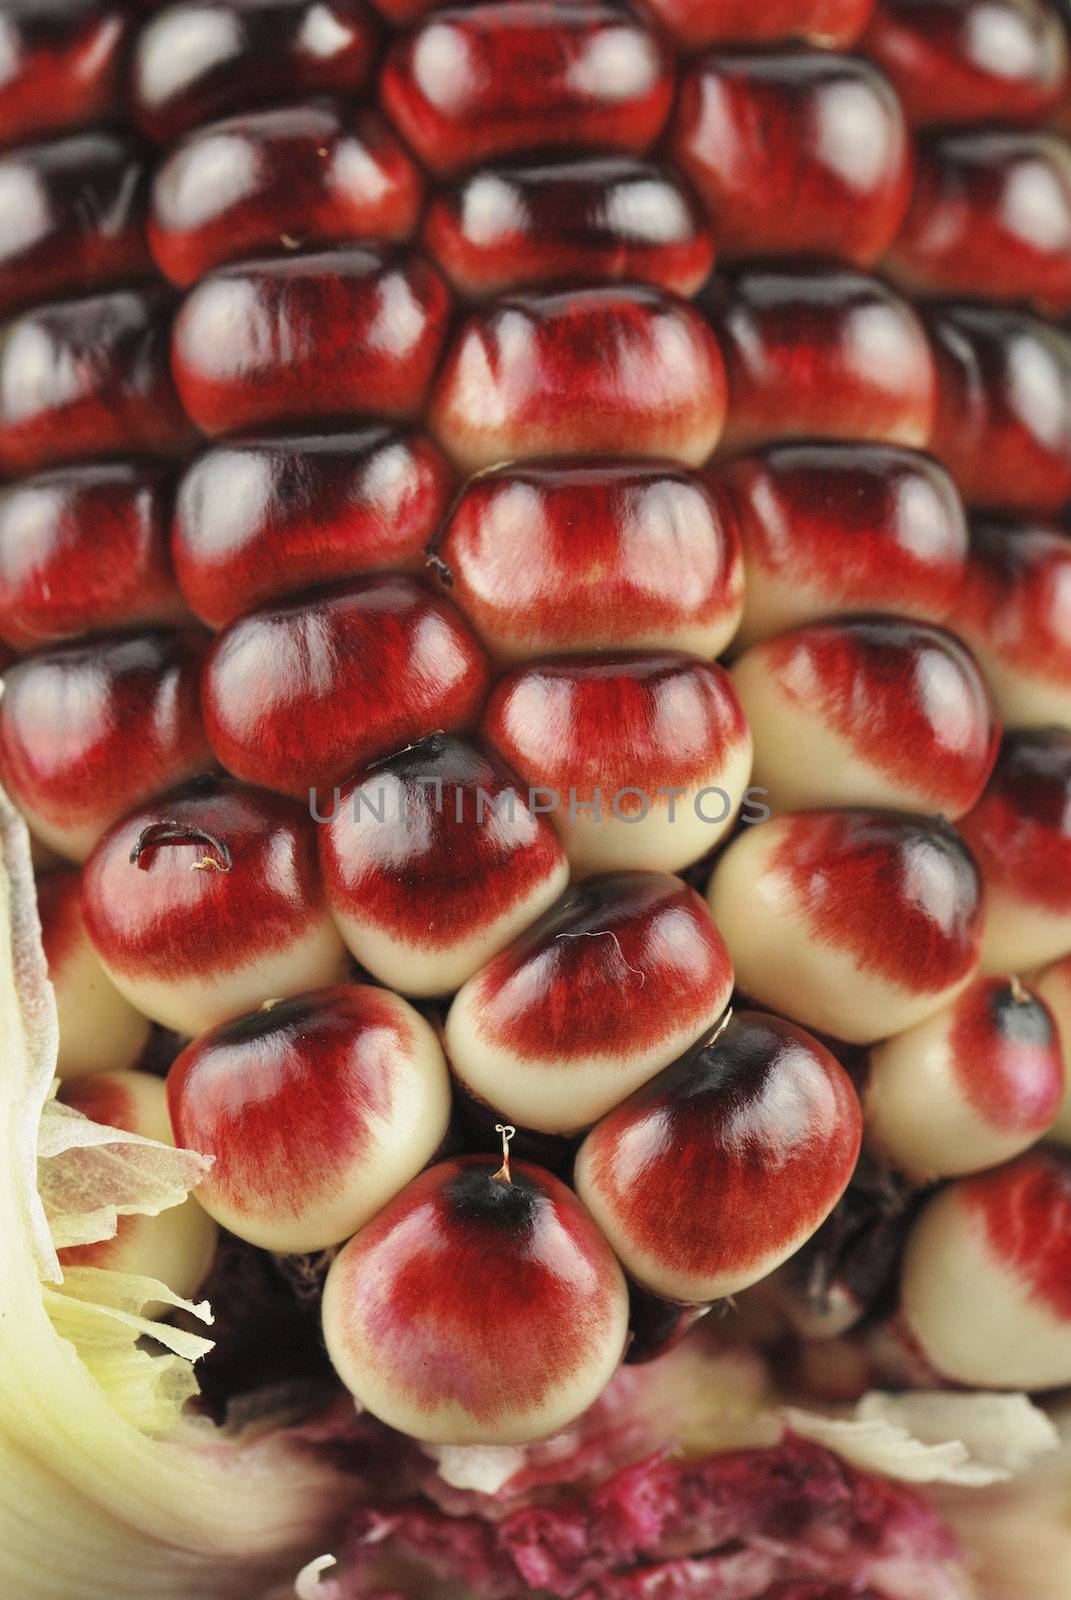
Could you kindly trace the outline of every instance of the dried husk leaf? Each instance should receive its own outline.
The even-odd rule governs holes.
[[[210,1168],[212,1159],[191,1151],[177,1149],[129,1132],[92,1123],[84,1114],[49,1097],[42,1111],[38,1145],[37,1184],[55,1249],[113,1238],[120,1216],[139,1214],[154,1216],[182,1202]]]
[[[784,1417],[793,1432],[826,1446],[856,1467],[915,1484],[946,1484],[978,1488],[1006,1481],[1058,1445],[1057,1431],[1049,1418],[1023,1394],[919,1392],[906,1395],[871,1393],[861,1398],[851,1415],[831,1415],[793,1407],[785,1408]]]

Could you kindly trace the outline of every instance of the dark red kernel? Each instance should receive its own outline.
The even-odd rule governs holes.
[[[705,1279],[734,1278],[784,1255],[800,1235],[814,1231],[844,1191],[858,1158],[862,1128],[861,1109],[847,1073],[817,1039],[788,1021],[752,1010],[734,1013],[726,1027],[705,1048],[670,1065],[602,1119],[588,1137],[580,1157],[581,1192],[599,1198],[630,1243],[672,1275]]]
[[[349,239],[396,241],[409,237],[417,219],[423,183],[411,157],[376,112],[364,111],[352,122],[331,106],[312,104],[245,113],[194,131],[171,152],[158,170],[153,184],[148,236],[158,267],[175,284],[185,288],[214,268],[244,256],[289,252],[306,245],[339,242]]]
[[[167,1079],[168,1102],[177,1144],[216,1156],[211,1176],[212,1196],[240,1215],[280,1214],[298,1217],[305,1197],[320,1198],[344,1179],[376,1141],[375,1128],[395,1111],[394,1052],[413,1048],[413,1031],[404,1009],[390,993],[363,984],[319,989],[220,1024],[188,1046],[174,1062]]]
[[[989,519],[972,520],[966,580],[951,623],[969,642],[987,646],[1002,661],[1065,686],[1071,694],[1071,633],[1066,624],[1068,596],[1071,591],[1071,538],[1057,527],[1034,523],[1011,523]]]
[[[417,20],[433,8],[435,0],[374,0],[375,10],[397,27],[401,28]]]
[[[873,17],[859,48],[878,63],[893,82],[912,121],[925,124],[1039,121],[1059,101],[1067,78],[1068,52],[1057,12],[1047,0],[876,0]]]
[[[985,879],[1057,916],[1071,914],[1071,732],[1061,729],[1010,731],[1005,734],[992,776],[981,800],[959,824]]]
[[[1057,514],[1071,496],[1071,335],[1024,313],[989,307],[965,305],[941,308],[928,316],[939,381],[939,398],[930,447],[951,471],[969,505],[1043,515]]]
[[[627,285],[542,294],[513,294],[470,316],[454,339],[432,398],[429,423],[453,458],[470,471],[514,458],[561,455],[644,455],[702,464],[718,441],[725,412],[725,374],[721,351],[703,316],[690,304],[655,288]]]
[[[749,587],[753,573],[785,586],[781,607],[794,603],[814,614],[878,610],[942,621],[951,613],[963,583],[968,537],[965,517],[957,492],[947,472],[927,456],[892,446],[825,444],[779,444],[720,469],[716,481],[728,496],[741,540]]]
[[[510,153],[558,146],[643,152],[659,134],[673,99],[673,61],[657,35],[628,10],[610,4],[556,0],[495,0],[491,3],[440,10],[391,46],[379,85],[383,108],[426,165],[438,172],[451,172]]]
[[[847,269],[801,268],[794,271],[756,267],[737,274],[724,298],[710,307],[728,371],[730,404],[722,448],[735,449],[792,435],[876,441],[920,447],[929,444],[936,401],[936,373],[925,331],[914,309],[879,280]]]
[[[709,227],[691,192],[666,168],[624,156],[609,156],[482,168],[435,195],[430,205],[423,228],[423,244],[461,294],[478,299],[505,289],[573,280],[647,282],[688,297],[707,279],[714,261],[714,244]]]
[[[836,949],[848,951],[862,972],[876,974],[916,994],[938,993],[968,974],[977,961],[982,921],[982,881],[970,851],[953,829],[943,821],[888,812],[859,810],[800,813],[786,820],[786,830],[773,863],[790,885],[813,938]]]
[[[689,48],[714,43],[729,44],[798,39],[827,48],[845,48],[854,42],[869,18],[873,0],[763,0],[757,5],[754,0],[644,0],[677,43]]]
[[[130,99],[133,117],[144,134],[166,145],[191,128],[238,107],[321,91],[352,93],[362,88],[370,73],[378,40],[378,26],[357,0],[195,0],[182,0],[156,10],[139,31],[131,65]]]
[[[0,30],[5,74],[0,89],[0,145],[14,144],[29,137],[104,118],[116,108],[119,96],[121,52],[129,21],[127,7],[109,0],[6,0]]]
[[[232,624],[215,642],[205,666],[202,699],[207,735],[221,763],[238,778],[307,799],[311,790],[340,783],[367,762],[437,730],[456,730],[473,721],[486,690],[487,666],[482,652],[459,611],[411,577],[392,574],[377,576],[269,610],[257,611]],[[331,807],[325,796],[321,809],[329,815]]]
[[[1022,1282],[1032,1298],[1043,1303],[1060,1317],[1071,1321],[1071,1153],[1051,1146],[1027,1153],[1012,1164],[961,1181],[957,1190],[968,1209],[982,1224],[993,1252]]]
[[[7,313],[17,306],[148,274],[151,264],[143,231],[149,170],[144,150],[126,135],[94,130],[23,147],[0,156],[0,312]]]
[[[172,536],[172,551],[177,579],[191,608],[213,628],[223,627],[244,612],[285,594],[373,569],[422,566],[424,549],[445,512],[454,478],[440,451],[426,436],[376,424],[346,433],[236,440],[207,449],[192,464],[178,485]]]
[[[90,939],[103,960],[118,972],[170,982],[209,973],[219,978],[264,952],[285,949],[299,933],[323,915],[323,893],[319,878],[313,823],[307,808],[290,799],[223,780],[192,783],[132,812],[102,838],[83,870],[82,909]],[[204,834],[226,846],[231,870],[191,870],[191,865],[206,856]],[[163,820],[175,825],[181,836],[137,851],[144,834]]]
[[[636,652],[540,661],[514,670],[497,681],[481,723],[488,738],[521,775],[566,797],[573,791],[580,803],[590,800],[601,785],[608,804],[619,785],[629,784],[652,798],[661,786],[692,783],[703,777],[747,736],[747,726],[730,679],[719,665],[676,654]]]
[[[911,206],[886,266],[907,288],[926,293],[1024,301],[1057,317],[1071,305],[1071,146],[1053,133],[987,129],[924,139],[920,144],[917,173]]]
[[[1071,591],[1071,539],[1059,528],[1041,523],[1013,523],[977,518],[970,524],[970,552],[964,585],[952,624],[970,642],[984,643],[1002,660],[1071,689],[1071,633],[1066,625],[1066,597]]]
[[[911,193],[911,151],[898,99],[886,79],[866,61],[822,51],[707,55],[685,68],[669,136],[669,150],[696,187],[709,212],[723,258],[826,256],[868,267],[884,253],[896,235]]]
[[[563,851],[547,818],[529,813],[527,791],[502,762],[459,740],[436,734],[380,761],[342,787],[329,818],[317,832],[327,898],[335,909],[432,949],[445,949],[503,914],[556,872]]]
[[[336,1334],[390,1353],[385,1363],[407,1406],[430,1413],[447,1398],[477,1420],[492,1425],[504,1409],[513,1414],[541,1407],[561,1384],[580,1372],[611,1323],[611,1306],[624,1291],[618,1266],[601,1235],[572,1192],[550,1174],[522,1162],[513,1163],[510,1183],[498,1180],[499,1158],[467,1155],[429,1169],[384,1208],[347,1248],[354,1258]],[[514,1352],[506,1367],[502,1351]]]
[[[199,636],[160,630],[63,646],[29,657],[8,670],[0,703],[0,773],[13,799],[28,812],[42,838],[82,857],[100,833],[133,805],[201,770],[210,758],[201,723],[197,691],[204,644]]]
[[[174,391],[168,367],[167,306],[158,293],[124,290],[82,299],[55,302],[21,313],[0,329],[0,470],[12,473],[28,471],[65,460],[139,451],[171,453],[189,441],[191,430]]]
[[[208,435],[299,419],[375,414],[404,418],[416,416],[426,399],[446,332],[450,298],[438,274],[418,256],[392,261],[376,250],[354,247],[224,267],[191,289],[175,319],[171,360],[177,387],[190,418]]]
[[[729,640],[739,613],[742,586],[736,530],[723,501],[700,474],[665,462],[590,461],[515,464],[481,473],[466,484],[435,546],[433,559],[451,594],[491,649],[514,659],[568,650],[673,643],[702,655],[716,655]]]
[[[583,879],[483,968],[473,981],[479,988],[475,1011],[480,1034],[520,1057],[582,1067],[594,1054],[635,1054],[675,1035],[693,1014],[701,1027],[710,1013],[712,997],[731,989],[732,969],[728,950],[700,895],[673,875],[653,872],[620,872]]]
[[[28,649],[86,632],[178,619],[185,612],[171,570],[167,547],[171,492],[168,476],[151,464],[105,463],[59,469],[0,488],[0,636],[17,649]]]
[[[942,629],[886,616],[837,620],[788,632],[765,644],[765,657],[786,700],[816,711],[866,761],[893,780],[932,797],[933,809],[954,817],[967,811],[979,797],[995,760],[1000,737],[982,677],[969,652],[954,635]]]

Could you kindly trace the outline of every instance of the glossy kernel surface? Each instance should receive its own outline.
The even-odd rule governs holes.
[[[733,972],[726,946],[699,894],[669,874],[624,871],[592,877],[572,888],[470,979],[455,996],[446,1020],[445,1043],[455,1070],[470,1092],[520,1126],[548,1133],[572,1134],[588,1126],[715,1026],[732,992]]]
[[[172,573],[167,548],[171,485],[164,470],[147,463],[107,462],[63,468],[24,478],[0,488],[0,636],[20,651],[88,632],[179,618],[184,610]]]
[[[552,658],[514,669],[496,682],[481,722],[486,738],[537,793],[560,831],[575,872],[583,874],[634,867],[673,872],[705,855],[732,825],[751,773],[751,737],[732,682],[720,665],[675,653],[610,652],[603,655]]]
[[[211,627],[222,628],[243,612],[306,587],[380,568],[422,566],[424,549],[446,511],[454,476],[437,447],[425,435],[374,424],[347,432],[304,434],[221,442],[198,456],[179,481],[170,543],[178,582],[189,605]]]
[[[175,392],[168,367],[168,308],[156,291],[122,290],[87,298],[52,302],[18,314],[0,331],[0,469],[10,473],[25,472],[65,460],[131,452],[171,453],[190,440],[190,429]]]
[[[1043,118],[1058,102],[1067,79],[1068,49],[1056,8],[1045,0],[876,0],[873,17],[859,45],[890,76],[912,120],[923,124],[1035,121]]]
[[[312,418],[375,414],[404,418],[416,416],[426,398],[444,338],[449,307],[447,290],[436,272],[418,256],[394,260],[371,248],[350,247],[225,267],[201,280],[189,293],[176,315],[172,343],[172,369],[184,407],[199,429],[209,435]]]
[[[986,970],[996,972],[1029,971],[1071,950],[1071,730],[1048,728],[1007,732],[985,793],[960,825],[976,859],[986,886],[986,915],[983,957]]]
[[[0,312],[6,313],[20,305],[148,274],[150,262],[144,232],[148,179],[147,156],[137,141],[123,134],[93,129],[0,154]]]
[[[988,777],[999,738],[986,685],[972,657],[953,634],[928,625],[884,616],[813,623],[751,646],[736,662],[731,672],[754,742],[753,782],[765,791],[767,803],[779,810],[799,810],[820,806],[874,806],[957,819],[977,801]]]
[[[341,782],[362,765],[430,733],[464,727],[476,717],[487,685],[486,658],[459,611],[411,577],[386,573],[244,616],[217,637],[206,663],[202,693],[206,729],[217,758],[238,778],[308,800],[310,789]]]
[[[964,582],[968,537],[963,507],[949,474],[928,456],[894,446],[789,442],[740,457],[716,473],[716,481],[728,500],[741,542],[745,573],[743,622],[733,645],[738,648],[784,629],[821,618],[856,612],[882,612],[940,622],[949,617]]]
[[[983,130],[922,140],[912,201],[888,263],[903,284],[920,292],[1028,302],[1041,311],[1058,316],[1071,305],[1071,144],[1056,135],[1039,131]]]
[[[718,859],[708,889],[708,900],[731,951],[742,991],[806,1027],[854,1043],[869,1043],[898,1032],[940,1009],[970,980],[979,965],[982,937],[983,897],[981,876],[968,848],[950,825],[938,819],[878,810],[835,809],[791,813],[742,830]]]
[[[939,378],[939,399],[930,448],[949,467],[967,503],[984,508],[1044,515],[1056,514],[1071,497],[1071,334],[1025,313],[976,305],[955,305],[935,311],[928,317]]]
[[[622,1359],[627,1336],[628,1297],[623,1274],[605,1240],[573,1193],[549,1173],[515,1161],[509,1183],[496,1179],[497,1159],[470,1155],[439,1164],[417,1178],[346,1246],[331,1266],[323,1301],[323,1326],[328,1352],[343,1382],[373,1414],[417,1438],[467,1444],[514,1444],[552,1434],[569,1423],[597,1398]]]
[[[1048,1132],[1056,1117],[1065,1088],[1059,1038],[1052,1014],[1037,993],[1002,975],[976,979],[949,1007],[869,1051],[864,1096],[868,1143],[885,1158],[920,1182],[983,1170],[1015,1157]]]
[[[348,119],[331,106],[319,103],[247,112],[194,130],[170,152],[157,170],[152,189],[148,236],[157,265],[174,284],[185,288],[216,267],[244,256],[287,252],[303,246],[353,239],[395,241],[407,238],[416,223],[423,183],[410,156],[378,115],[368,110]]]
[[[742,270],[729,285],[726,295],[710,307],[728,371],[729,410],[722,448],[735,449],[794,435],[891,443],[921,448],[929,444],[936,401],[934,362],[922,323],[913,308],[876,278],[845,269],[801,268],[794,271],[759,267]]]
[[[728,45],[797,39],[828,48],[843,48],[853,44],[869,18],[873,0],[765,0],[759,5],[750,0],[646,0],[656,17],[678,43],[688,48],[715,43]]]
[[[198,1188],[198,1198],[215,1220],[245,1240],[279,1253],[330,1249],[355,1233],[434,1157],[446,1131],[450,1105],[449,1077],[442,1050],[429,1023],[395,993],[354,983],[316,990],[226,1022],[189,1044],[168,1070],[167,1097],[177,1141],[214,1157],[213,1168]]]
[[[1059,726],[1071,729],[1071,632],[1067,625],[1071,593],[1071,539],[1055,526],[1038,521],[1013,522],[990,518],[973,519],[966,581],[950,624],[968,644],[983,668],[1004,722],[1009,728]]]
[[[454,338],[433,394],[429,416],[431,428],[455,461],[469,472],[516,457],[591,454],[669,457],[696,466],[706,459],[719,438],[725,414],[725,371],[717,341],[700,313],[690,304],[652,288],[625,286],[509,296],[468,317]]]
[[[908,1331],[933,1367],[946,1378],[962,1385],[1034,1390],[1066,1386],[1071,1376],[1071,1152],[1042,1146],[1003,1166],[961,1179],[941,1189],[927,1205],[909,1237],[901,1276],[901,1298]]]
[[[187,1037],[270,1002],[341,980],[345,971],[344,951],[325,904],[317,863],[315,829],[307,805],[224,779],[198,778],[129,812],[99,841],[83,871],[82,908],[88,934],[113,983],[143,1014]]]
[[[866,266],[876,261],[893,241],[907,205],[912,177],[911,150],[899,102],[887,80],[867,62],[824,51],[707,55],[685,68],[668,141],[672,155],[695,185],[709,212],[722,258],[826,256]]]
[[[563,147],[644,151],[659,134],[673,99],[673,70],[670,56],[655,34],[634,13],[610,4],[556,0],[497,0],[493,3],[439,10],[390,47],[379,85],[383,108],[406,140],[433,171],[447,173],[514,152]]]
[[[847,1185],[858,1154],[861,1132],[860,1106],[845,1070],[817,1040],[780,1018],[742,1010],[705,1049],[670,1066],[610,1112],[589,1133],[576,1159],[576,1188],[631,1274],[648,1290],[679,1302],[701,1302],[729,1295],[762,1278],[802,1244],[825,1219]],[[712,1211],[719,1215],[719,1227],[708,1226]]]
[[[565,853],[549,820],[529,805],[527,792],[506,765],[484,749],[437,733],[379,761],[342,787],[328,820],[317,831],[327,900],[347,945],[359,963],[381,981],[408,995],[443,995],[454,991],[555,900],[569,883]]]
[[[106,116],[116,109],[120,87],[121,54],[130,21],[125,7],[111,0],[7,0],[0,23],[0,47],[4,62],[4,78],[0,88],[0,144],[5,145]]]
[[[479,475],[466,484],[435,544],[435,564],[451,593],[495,657],[517,661],[559,653],[625,648],[677,649],[712,658],[722,652],[736,631],[744,596],[735,523],[701,474],[663,463],[589,461],[508,465]]]
[[[581,159],[505,164],[481,168],[434,195],[423,226],[423,244],[462,295],[479,299],[502,290],[568,280],[647,282],[689,297],[708,277],[715,255],[710,228],[692,193],[667,168],[625,156],[604,155]]]
[[[189,633],[155,630],[64,645],[29,657],[8,670],[0,703],[0,768],[5,786],[37,835],[62,854],[82,860],[104,829],[146,796],[169,787],[205,767],[209,758],[198,703],[198,680],[203,652],[202,639]]]
[[[362,88],[371,70],[379,28],[357,0],[192,0],[179,0],[156,10],[139,31],[130,66],[130,98],[132,115],[144,134],[163,145],[195,126],[239,106],[318,92],[354,93]]]
[[[603,1600],[671,1600],[713,1586],[772,1600],[837,1600],[986,1579],[945,1495],[898,1548],[904,1497],[838,1461],[835,1435],[751,1450],[756,1385],[845,1408],[866,1391],[968,1385],[1071,1389],[1071,1164],[1071,980],[1071,0],[0,0],[0,782],[29,826],[65,1086],[105,1071],[199,1080],[180,1137],[218,1157],[211,1226],[229,1230],[211,1284],[221,1361],[199,1364],[205,1412],[260,1384],[258,1344],[357,1419],[332,1470],[378,1438],[383,1481],[346,1510],[340,1583],[554,1593]],[[741,1386],[747,1449],[709,1457],[706,1364]],[[651,1357],[737,1290],[664,1374],[615,1373],[620,1359]],[[119,1126],[122,1096],[101,1084],[83,1106]]]

